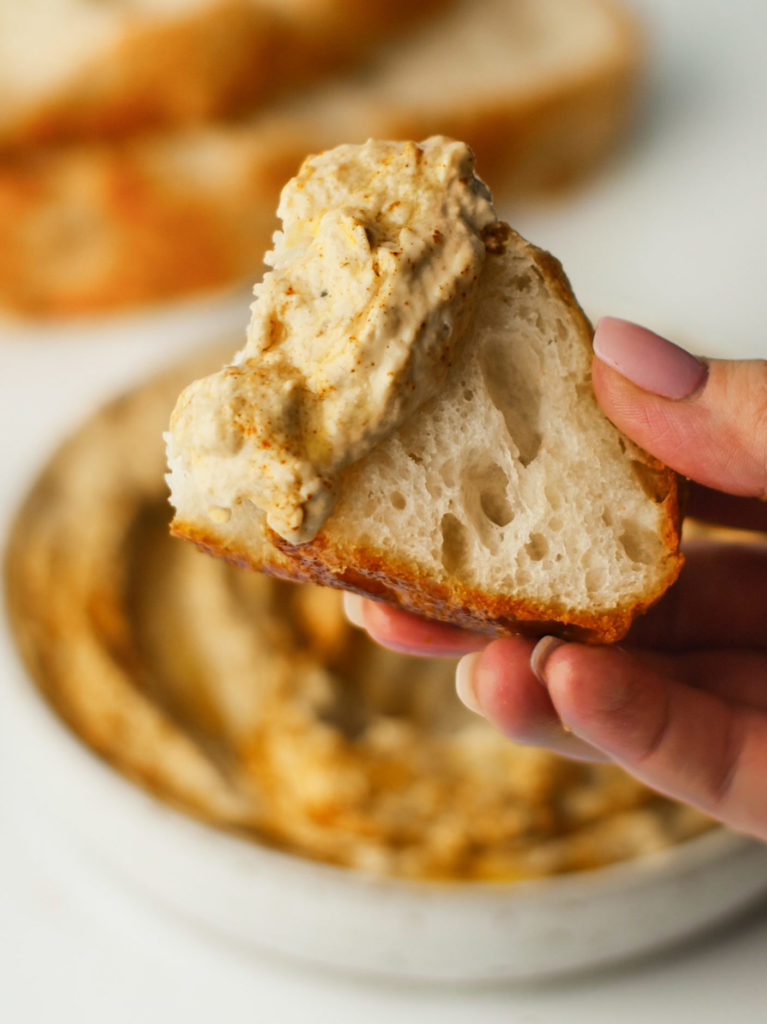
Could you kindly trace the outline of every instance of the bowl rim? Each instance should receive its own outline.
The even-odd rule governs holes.
[[[80,739],[54,709],[24,669],[17,651],[8,710],[22,725],[13,731],[11,758],[31,760],[29,789],[43,790],[34,804],[79,853],[123,888],[143,897],[153,908],[216,938],[240,946],[248,955],[275,954],[293,962],[350,976],[430,983],[518,982],[565,976],[623,962],[672,946],[737,917],[767,893],[767,848],[757,840],[720,827],[640,857],[587,870],[518,880],[431,880],[384,875],[312,860],[204,822],[164,801],[124,775]]]

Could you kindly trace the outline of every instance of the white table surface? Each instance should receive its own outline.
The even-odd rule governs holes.
[[[339,976],[246,952],[172,917],[126,889],[32,807],[17,753],[25,738],[12,714],[15,658],[3,624],[0,643],[0,1021],[16,1022],[198,1022],[228,1018],[268,1021],[414,1021],[553,1022],[741,1021],[762,1019],[767,1001],[767,913],[757,908],[748,918],[671,953],[615,969],[547,983],[461,987],[385,983]],[[767,353],[764,241],[767,237],[767,9],[746,0],[633,0],[648,23],[654,56],[648,113],[632,144],[588,185],[552,204],[534,206],[514,216],[516,228],[560,257],[588,312],[633,316],[706,353],[753,357]],[[219,335],[241,336],[247,314],[247,295],[134,317],[45,329],[0,323],[0,529],[4,532],[15,505],[57,440],[98,403],[194,345]]]

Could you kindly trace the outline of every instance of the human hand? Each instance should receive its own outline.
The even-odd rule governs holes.
[[[767,839],[767,545],[696,541],[686,547],[687,562],[678,583],[631,631],[621,646],[593,647],[546,637],[537,642],[517,637],[494,640],[421,619],[385,605],[347,596],[348,616],[384,645],[416,654],[458,657],[457,690],[466,704],[515,741],[546,747],[576,759],[616,762],[652,788],[693,805],[737,829]],[[616,319],[601,320],[595,335],[594,388],[604,412],[638,444],[692,480],[688,512],[695,517],[727,526],[767,530],[767,363],[760,361],[701,361],[643,328]]]

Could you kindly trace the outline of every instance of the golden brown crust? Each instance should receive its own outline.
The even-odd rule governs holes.
[[[240,567],[268,573],[280,578],[300,583],[312,583],[347,590],[372,599],[384,601],[415,614],[494,637],[511,635],[533,637],[552,635],[580,642],[610,644],[622,639],[635,619],[656,603],[681,570],[681,555],[671,564],[669,575],[657,592],[640,602],[599,615],[579,614],[563,607],[540,605],[507,597],[489,597],[481,591],[454,582],[449,585],[429,578],[410,565],[383,558],[379,553],[360,547],[354,549],[352,566],[344,553],[317,540],[290,551],[286,559],[274,555],[254,559],[246,552],[234,548],[212,530],[201,530],[200,526],[175,518],[171,528],[172,535],[191,541],[204,551]]]

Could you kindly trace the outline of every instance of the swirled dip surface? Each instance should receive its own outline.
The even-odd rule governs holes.
[[[246,346],[228,367],[191,385],[182,393],[172,418],[168,449],[174,490],[180,473],[190,477],[196,490],[208,496],[212,518],[226,518],[233,504],[246,500],[263,510],[268,525],[289,543],[302,543],[315,536],[332,509],[335,477],[346,465],[361,458],[439,389],[471,310],[475,284],[484,259],[483,230],[497,221],[488,189],[474,174],[472,152],[462,143],[436,136],[420,144],[370,141],[361,146],[345,145],[310,158],[283,190],[278,212],[284,226],[265,262],[272,268],[256,288]]]
[[[518,746],[460,703],[455,693],[453,665],[445,659],[415,658],[385,650],[347,622],[338,590],[295,585],[255,572],[243,572],[170,538],[160,436],[182,384],[222,363],[219,349],[194,356],[97,411],[54,456],[16,514],[7,548],[5,593],[10,625],[31,676],[61,717],[86,744],[131,780],[174,807],[259,844],[370,874],[416,879],[501,882],[587,870],[656,852],[713,827],[702,813],[656,795],[614,765],[569,761],[541,748]]]

